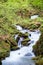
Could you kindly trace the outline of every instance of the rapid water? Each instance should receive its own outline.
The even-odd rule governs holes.
[[[20,37],[19,41],[18,42],[18,47],[21,48],[22,46],[21,42],[23,41],[23,37]]]
[[[17,25],[16,24],[16,28],[22,33],[25,34],[26,32],[30,34],[29,36],[28,34],[28,39],[29,37],[31,41],[27,42],[31,44],[29,46],[25,46],[21,47],[21,43],[23,40],[23,38],[21,36],[18,42],[18,47],[20,47],[20,49],[15,51],[11,51],[10,54],[10,56],[6,58],[4,58],[6,59],[2,61],[2,65],[35,65],[34,60],[33,62],[32,57],[34,57],[35,56],[33,52],[32,53],[33,47],[32,49],[33,45],[37,44],[36,43],[39,39],[41,33],[39,33],[41,32],[37,30],[33,32],[32,32],[26,29],[23,29],[21,26]],[[15,39],[17,39],[18,35],[17,36],[16,34]]]

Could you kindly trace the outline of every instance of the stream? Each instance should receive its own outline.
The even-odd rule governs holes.
[[[18,42],[18,47],[19,47],[21,48],[15,51],[11,51],[10,53],[10,56],[5,58],[6,59],[2,61],[2,65],[35,65],[35,63],[32,59],[32,57],[35,57],[34,53],[32,52],[33,48],[32,49],[33,45],[35,45],[37,41],[38,41],[41,34],[39,30],[35,30],[34,32],[29,31],[31,30],[24,29],[20,26],[19,25],[15,25],[18,31],[19,30],[21,33],[25,34],[26,32],[31,35],[28,35],[28,39],[29,37],[31,41],[27,42],[31,44],[28,46],[22,46],[21,43],[23,41],[23,37],[20,37],[19,41]],[[15,41],[17,39],[18,35],[19,34],[15,35]]]

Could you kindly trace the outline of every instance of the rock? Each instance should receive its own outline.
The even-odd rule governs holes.
[[[22,45],[27,46],[28,46],[28,42],[31,40],[28,38],[26,40],[25,38],[22,42]]]
[[[18,46],[11,45],[11,51],[17,50],[20,49]]]
[[[0,60],[0,65],[2,65],[2,62]]]
[[[24,55],[26,56],[32,56],[32,54],[31,53],[27,53],[27,54]]]
[[[19,33],[19,37],[27,38],[28,37],[28,33],[22,34],[24,33]]]
[[[1,40],[0,43],[0,60],[4,59],[6,56],[9,56],[10,50],[10,45],[4,41]]]

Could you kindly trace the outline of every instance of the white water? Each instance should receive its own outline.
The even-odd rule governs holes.
[[[18,40],[18,46],[21,48],[19,50],[13,51],[10,52],[10,56],[6,58],[4,58],[6,59],[2,61],[2,65],[35,65],[34,61],[30,59],[35,56],[33,52],[32,53],[33,48],[32,48],[34,44],[35,46],[36,41],[39,39],[40,35],[40,32],[39,34],[37,30],[34,32],[32,32],[28,30],[22,29],[21,26],[16,26],[19,31],[23,33],[26,33],[27,32],[31,34],[31,36],[28,35],[28,36],[31,40],[31,42],[30,40],[31,44],[28,46],[21,47],[21,42],[23,39],[24,38],[20,38],[19,42]],[[32,42],[32,41],[33,41],[34,42]],[[29,43],[29,42],[28,41],[28,43]]]
[[[23,41],[23,37],[20,37],[19,41],[18,42],[18,47],[21,48],[22,47],[21,42]]]
[[[31,16],[31,19],[35,19],[38,18],[38,15],[35,15]]]
[[[17,39],[18,35],[17,33],[14,38],[15,38],[15,41]]]

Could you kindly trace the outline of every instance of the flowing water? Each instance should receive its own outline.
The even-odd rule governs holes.
[[[27,42],[31,44],[28,46],[23,46],[22,48],[21,42],[23,41],[23,37],[20,37],[19,41],[18,42],[18,47],[20,47],[20,49],[15,51],[11,51],[10,54],[10,56],[6,58],[4,58],[6,59],[2,61],[2,65],[35,65],[35,63],[32,59],[32,57],[34,57],[35,56],[33,52],[32,53],[33,48],[32,48],[34,44],[35,46],[36,42],[37,40],[38,42],[40,35],[40,31],[36,30],[33,32],[30,31],[26,29],[23,29],[21,26],[17,25],[16,24],[16,28],[22,33],[25,34],[26,32],[30,34],[29,36],[28,34],[28,39],[29,37],[31,41]],[[15,41],[17,39],[18,35],[19,34],[15,35]]]
[[[39,17],[39,15],[35,15],[31,16],[31,19],[35,19]]]
[[[18,47],[21,48],[22,46],[21,42],[23,41],[23,37],[20,37],[19,41],[18,42]]]

